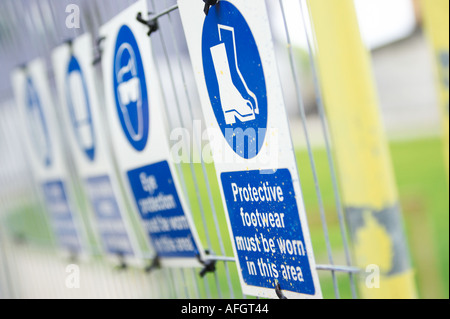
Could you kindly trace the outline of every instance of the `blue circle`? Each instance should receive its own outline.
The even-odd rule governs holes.
[[[261,149],[266,135],[268,114],[266,86],[264,72],[258,48],[253,35],[245,19],[235,6],[226,1],[221,1],[212,7],[204,21],[202,39],[202,55],[205,79],[209,96],[216,119],[223,134],[228,143],[235,153],[246,159],[255,158]]]
[[[124,132],[131,146],[138,151],[142,151],[147,144],[149,132],[149,107],[146,80],[142,60],[137,42],[129,26],[123,25],[120,29],[117,36],[113,61],[113,83],[117,112]]]
[[[93,125],[91,109],[90,105],[88,92],[84,76],[78,61],[73,55],[69,62],[67,70],[66,81],[66,97],[68,105],[72,126],[80,148],[85,154],[90,161],[93,161],[95,157],[95,135]],[[86,118],[80,123],[76,116],[76,111],[74,107],[73,98],[72,93],[71,95],[69,76],[78,73],[80,77],[82,84],[85,104],[86,108]],[[92,141],[92,145],[87,146],[83,144],[83,140],[84,136],[82,134],[81,129],[83,129],[86,124],[88,127],[88,132]]]
[[[36,154],[45,166],[48,167],[52,164],[51,153],[51,144],[47,125],[42,107],[41,101],[38,93],[32,80],[28,77],[26,80],[26,88],[25,92],[26,96],[26,110],[28,123],[27,128],[28,126],[32,146]]]

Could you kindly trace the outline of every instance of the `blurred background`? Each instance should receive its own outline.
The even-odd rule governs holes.
[[[423,27],[423,9],[418,0],[354,0],[363,40],[370,54],[383,123],[388,138],[418,292],[418,298],[449,298],[449,208],[448,181],[442,141],[442,115],[432,47]],[[235,265],[230,264],[232,288],[227,288],[227,279],[217,278],[204,285],[196,282],[195,276],[185,270],[164,271],[149,277],[133,269],[126,272],[119,272],[101,260],[85,266],[90,280],[100,282],[100,289],[90,285],[87,291],[67,292],[63,287],[66,261],[54,261],[59,257],[50,247],[52,242],[47,219],[29,182],[29,171],[18,141],[6,141],[0,138],[0,229],[2,241],[0,259],[0,297],[34,297],[39,296],[72,298],[90,296],[129,298],[161,296],[155,283],[160,284],[156,276],[184,283],[182,289],[162,287],[162,296],[174,297],[241,296]],[[13,97],[9,75],[14,68],[38,56],[49,58],[50,49],[105,22],[135,1],[116,0],[74,1],[1,0],[0,5],[0,110],[6,110]],[[346,264],[336,210],[323,133],[319,118],[315,85],[304,22],[309,17],[301,11],[300,1],[284,1],[286,18],[292,33],[292,41],[306,113],[307,128],[316,161],[331,241],[336,264]],[[308,154],[301,115],[299,111],[287,53],[283,17],[278,1],[267,0],[278,63],[297,159],[314,250],[318,264],[328,262],[325,242]],[[173,84],[167,74],[177,71],[177,51],[168,42],[168,57],[157,34],[154,34],[156,59],[160,59],[163,89],[167,94],[167,113],[175,119]],[[161,30],[173,28],[187,78],[193,78],[178,12],[174,11],[168,20],[167,16],[160,18]],[[207,165],[207,174],[211,181],[213,199],[221,222],[226,254],[232,254],[213,165]],[[72,3],[78,4],[82,10],[82,27],[78,30],[64,28],[66,6]],[[202,118],[194,81],[188,81],[193,106],[193,120]],[[330,274],[321,273],[321,282],[325,297],[334,297]],[[342,273],[339,277],[341,297],[351,298],[348,276]],[[175,1],[147,1],[153,12],[159,12],[175,4]],[[195,201],[196,195],[188,166],[182,167],[188,184],[187,196]],[[4,119],[0,123],[3,133],[14,129],[14,123],[8,123],[7,112],[2,112]],[[201,225],[201,217],[194,216],[203,241],[206,235],[202,229],[213,229],[211,225]],[[208,202],[206,189],[203,183],[200,187],[203,201]],[[172,127],[185,126],[182,121],[175,120]],[[196,164],[194,174],[201,175],[201,167]],[[213,248],[218,252],[220,245],[214,241]],[[196,203],[191,209],[197,215],[198,208]],[[225,270],[221,263],[218,272]]]

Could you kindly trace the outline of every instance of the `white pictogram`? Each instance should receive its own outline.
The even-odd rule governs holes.
[[[116,56],[115,65],[115,69],[117,73],[117,80],[119,84],[117,88],[118,98],[125,125],[128,132],[133,141],[138,141],[142,139],[144,135],[144,123],[142,102],[141,87],[139,78],[137,73],[135,53],[129,43],[123,43],[119,48]],[[128,109],[135,106],[136,110],[136,117],[137,121],[136,125],[133,125],[133,121],[130,117],[131,110]],[[122,57],[125,52],[129,54],[128,62],[126,65],[122,65]],[[131,75],[131,78],[125,81],[124,79],[126,74]]]

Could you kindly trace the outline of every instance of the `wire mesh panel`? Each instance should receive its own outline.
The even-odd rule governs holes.
[[[148,75],[159,83],[169,129],[167,133],[178,178],[205,252],[201,268],[161,268],[151,254],[143,255],[145,267],[137,267],[119,258],[112,262],[106,260],[95,241],[91,242],[93,254],[90,258],[63,258],[58,254],[43,200],[32,181],[29,162],[22,150],[21,134],[15,134],[17,117],[10,81],[6,75],[0,79],[0,107],[1,117],[0,158],[2,162],[0,192],[0,297],[12,298],[245,298],[240,288],[239,277],[216,176],[194,76],[176,0],[147,0],[150,21],[142,21],[149,27],[149,39],[156,64],[156,74]],[[355,282],[359,271],[352,264],[337,176],[335,171],[330,138],[315,66],[313,36],[305,1],[265,1],[269,11],[280,80],[290,120],[290,125],[317,266],[324,298],[357,298]],[[52,94],[56,96],[56,85],[50,57],[54,48],[87,32],[92,34],[95,45],[95,57],[93,63],[99,82],[111,80],[103,78],[101,67],[102,39],[99,35],[99,28],[123,10],[133,4],[132,0],[59,1],[4,0],[0,5],[1,74],[10,74],[12,70],[38,57],[46,59]],[[74,181],[79,207],[86,207],[86,199],[68,149],[64,149]],[[141,239],[145,236],[130,200],[125,196],[124,181],[120,182],[129,215]],[[324,181],[331,181],[331,190],[323,191]],[[98,84],[100,100],[105,103],[103,88]],[[306,49],[298,46],[299,42],[307,43]],[[143,251],[150,251],[142,240]],[[65,139],[64,126],[60,132]]]

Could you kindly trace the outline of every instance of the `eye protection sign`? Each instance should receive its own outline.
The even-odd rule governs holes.
[[[275,290],[277,283],[287,298],[322,298],[308,227],[300,184],[278,72],[265,0],[240,1],[234,0],[222,0],[213,5],[206,16],[203,11],[204,3],[194,0],[178,0],[182,22],[197,83],[203,112],[211,143],[211,148],[232,243],[237,261],[242,289],[245,294],[273,298],[277,298]]]
[[[199,259],[204,259],[204,253],[190,212],[180,188],[180,184],[171,159],[163,105],[151,48],[151,42],[147,34],[146,26],[136,20],[139,12],[145,20],[148,14],[146,0],[133,4],[101,28],[100,33],[105,37],[102,58],[102,66],[104,78],[106,109],[113,147],[120,171],[127,185],[128,192],[141,219],[145,231],[152,246],[162,265],[180,267],[201,266]]]

